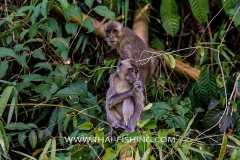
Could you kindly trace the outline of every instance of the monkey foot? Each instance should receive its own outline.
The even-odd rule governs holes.
[[[123,129],[123,130],[127,128],[122,124],[119,122],[115,122],[111,124],[113,125],[112,126],[115,128],[119,129]]]
[[[126,127],[125,132],[130,133],[134,132],[135,130],[131,128],[127,128]]]

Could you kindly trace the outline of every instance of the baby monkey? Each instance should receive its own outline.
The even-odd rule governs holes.
[[[144,97],[141,88],[142,88],[141,84],[138,80],[139,76],[139,68],[135,60],[130,58],[131,59],[126,59],[122,61],[118,62],[117,68],[115,73],[110,76],[109,80],[110,86],[107,92],[106,101],[106,105],[105,107],[107,115],[108,120],[112,125],[113,127],[123,129],[129,133],[133,132],[135,130],[136,124],[140,119],[141,114],[144,106]]]

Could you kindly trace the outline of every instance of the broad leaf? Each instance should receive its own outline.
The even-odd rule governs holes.
[[[179,29],[180,23],[180,17],[178,11],[178,7],[175,1],[176,0],[162,0],[160,9],[161,19],[162,17],[163,26],[166,32],[172,36],[175,36],[177,33]]]
[[[105,6],[97,5],[99,6],[96,6],[93,10],[100,15],[106,18],[113,20],[115,20],[115,13],[111,11]]]

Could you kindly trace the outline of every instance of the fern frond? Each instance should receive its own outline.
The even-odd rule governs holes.
[[[236,5],[236,0],[222,0],[223,9],[226,14],[230,15],[230,13],[229,13],[231,9],[234,9]]]
[[[172,36],[176,35],[179,29],[180,23],[180,17],[178,11],[178,7],[175,1],[176,0],[162,0],[162,2],[160,8],[160,12],[163,24],[163,26],[166,32]]]
[[[200,83],[207,89],[208,95],[211,98],[217,98],[218,96],[218,89],[217,85],[216,80],[212,71],[208,68],[204,70],[200,75]]]
[[[195,96],[199,102],[200,102],[203,107],[209,104],[210,100],[209,95],[207,90],[200,82],[196,82],[193,87],[193,89]]]
[[[206,22],[208,17],[209,9],[209,4],[208,0],[189,0],[189,1],[191,8],[192,11],[194,16],[198,22],[200,22],[202,24]]]

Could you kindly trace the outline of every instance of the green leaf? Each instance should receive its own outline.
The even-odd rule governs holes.
[[[24,36],[29,32],[29,29],[26,29],[22,31],[20,35],[20,40],[23,40]]]
[[[25,132],[20,132],[18,135],[18,141],[21,146],[25,148],[25,144],[26,134]]]
[[[67,32],[70,34],[72,34],[74,37],[77,33],[78,25],[77,23],[66,23],[65,27]]]
[[[223,113],[223,111],[218,108],[215,108],[211,110],[206,113],[204,117],[202,122],[204,127],[207,128],[209,128],[216,124],[219,120],[221,116]]]
[[[40,160],[45,160],[45,158],[44,158],[46,155],[49,147],[50,147],[52,140],[53,139],[49,139],[43,150],[43,151],[40,156],[39,159]]]
[[[14,98],[13,96],[11,103],[12,104],[14,104],[10,106],[8,115],[7,124],[10,123],[11,120],[14,112],[15,96]]]
[[[56,20],[54,18],[48,17],[47,21],[46,22],[51,29],[55,32],[57,32],[58,28],[58,24]]]
[[[52,142],[51,147],[52,145],[51,152],[51,157],[50,155],[51,158],[49,159],[55,160],[56,158],[56,139],[54,138],[52,138]]]
[[[42,49],[35,49],[32,54],[33,57],[36,58],[37,58],[41,60],[46,60],[45,54],[43,53]]]
[[[43,0],[42,2],[41,9],[41,13],[45,19],[46,17],[47,19],[47,4],[48,0]]]
[[[85,18],[83,22],[82,20],[81,23],[86,29],[87,27],[88,32],[87,33],[94,31],[94,25],[91,19],[89,18]]]
[[[103,160],[114,160],[118,155],[118,153],[114,150],[111,148],[107,148],[105,153],[103,157]]]
[[[81,33],[80,38],[79,36],[78,41],[75,47],[73,52],[75,53],[79,48],[82,43],[83,39],[84,39],[85,35],[84,33]]]
[[[44,135],[44,131],[42,130],[38,130],[37,133],[38,139],[42,140],[40,139],[42,139]]]
[[[4,154],[6,156],[9,154],[7,153],[9,150],[9,142],[8,138],[10,138],[6,136],[6,134],[2,120],[0,120],[0,138],[1,140],[4,145],[1,145],[1,154]]]
[[[70,8],[69,9],[70,13],[68,13],[72,16],[75,16],[81,20],[82,20],[83,16],[82,18],[82,12],[80,8],[75,4],[71,4]]]
[[[83,53],[88,42],[88,37],[87,34],[84,38],[81,50],[81,53]]]
[[[228,16],[232,15],[230,13],[230,12],[233,8],[234,10],[234,8],[236,5],[236,1],[234,0],[221,0],[223,7],[224,12],[229,15]]]
[[[202,154],[209,155],[210,156],[214,156],[212,154],[206,151],[195,148],[194,148],[190,146],[184,145],[183,143],[182,147],[196,152]]]
[[[208,0],[188,0],[190,4],[190,6],[194,16],[199,23],[203,24],[207,21],[208,17],[209,9],[209,4]]]
[[[218,98],[218,89],[215,77],[213,72],[208,68],[206,69],[202,72],[201,71],[200,78],[200,84],[204,86],[205,87],[206,87],[208,95],[207,93],[207,97],[208,96],[211,98]]]
[[[64,47],[69,48],[69,44],[65,39],[61,38],[55,38],[51,39],[50,43],[57,47],[60,45],[61,47],[63,44]]]
[[[94,0],[85,0],[86,5],[90,8],[92,7]]]
[[[143,128],[146,129],[155,129],[157,126],[156,122],[157,123],[155,120],[150,120],[145,124],[144,124]],[[139,125],[139,122],[136,124]],[[140,120],[140,122],[141,122],[141,121]],[[143,125],[143,124],[142,123],[142,125]]]
[[[240,146],[240,140],[234,137],[235,136],[227,135],[229,139],[233,140],[238,146],[239,148]]]
[[[31,40],[37,33],[39,25],[39,22],[36,22],[30,26],[29,29],[28,35]]]
[[[187,158],[184,153],[180,148],[176,148],[178,152],[183,160],[187,160]]]
[[[31,16],[31,23],[34,24],[36,20],[40,13],[40,8],[42,4],[43,3],[39,3],[34,9],[33,14]]]
[[[58,0],[62,6],[65,11],[68,7],[69,5],[69,4],[67,0]]]
[[[24,52],[17,58],[19,59],[17,59],[20,64],[24,66],[27,66],[26,58],[27,54]]]
[[[21,77],[25,80],[22,81],[24,82],[27,83],[25,82],[36,81],[42,81],[42,76],[38,74],[32,74],[28,75],[24,75]]]
[[[50,86],[47,84],[42,84],[37,87],[35,87],[35,91],[38,93],[43,94],[41,95],[46,97],[46,101],[48,101],[51,97]]]
[[[148,160],[149,154],[150,156],[150,149],[152,148],[148,148],[144,153],[142,160]]]
[[[39,42],[40,43],[44,42],[44,40],[40,38],[33,38],[35,39],[30,39],[24,42],[24,45],[30,43],[35,43]]]
[[[29,142],[32,148],[34,148],[36,146],[37,142],[37,136],[35,132],[33,131],[32,130],[29,134],[29,138],[28,136]]]
[[[0,66],[1,70],[0,75],[0,79],[3,78],[7,71],[8,67],[8,61],[3,60],[5,61],[0,61]]]
[[[225,156],[227,146],[228,140],[228,138],[226,134],[224,134],[223,137],[220,151],[219,155],[218,160],[223,160]]]
[[[9,56],[15,58],[17,58],[17,56],[13,50],[12,49],[0,47],[0,58],[1,58]]]
[[[75,82],[70,85],[70,89],[75,93],[81,97],[84,98],[88,97],[87,90],[87,83],[81,79],[77,79]]]
[[[111,11],[105,6],[97,5],[99,6],[96,6],[93,10],[100,15],[111,20],[115,20],[115,13]]]
[[[63,97],[77,95],[73,90],[68,87],[65,88],[60,90],[54,95],[57,96]]]
[[[24,6],[18,10],[16,14],[18,16],[24,16],[26,15],[22,13],[29,10],[30,11],[35,9],[35,7],[34,6]]]
[[[11,130],[29,130],[32,128],[30,126],[26,124],[21,122],[16,122],[18,123],[10,123],[5,126],[6,129]]]
[[[195,100],[198,100],[196,101],[201,102],[202,105],[200,106],[208,105],[210,101],[210,96],[209,98],[208,92],[205,86],[203,86],[200,82],[196,82],[193,86],[193,92]]]
[[[58,108],[55,108],[53,112],[52,111],[51,119],[50,117],[48,127],[50,134],[49,135],[51,135],[51,132],[52,134],[54,128],[55,128],[58,117]]]
[[[43,25],[39,28],[42,29],[44,31],[49,32],[47,33],[52,33],[53,31],[50,27],[45,24],[46,25]]]
[[[7,44],[10,44],[12,41],[12,35],[8,35],[10,36],[7,36],[6,40]]]
[[[144,110],[142,111],[145,111],[150,110],[153,104],[154,103],[150,103],[142,109]]]
[[[164,54],[164,57],[166,61],[167,61],[171,68],[175,68],[176,64],[176,62],[174,58],[171,54]]]
[[[38,67],[47,69],[52,70],[52,66],[49,64],[45,62],[40,62],[36,64],[35,67]]]
[[[10,97],[11,93],[13,89],[13,86],[8,86],[3,92],[0,99],[0,117],[1,117],[5,109],[7,103]]]
[[[85,122],[85,123],[81,125],[76,127],[77,128],[81,130],[91,130],[93,126],[93,124],[89,122]]]
[[[176,0],[162,0],[160,8],[160,12],[163,24],[163,26],[166,32],[172,36],[175,36],[177,33],[179,29],[180,23],[180,17],[178,11],[178,7],[175,1]]]
[[[8,21],[4,19],[5,20],[0,20],[0,26]]]

